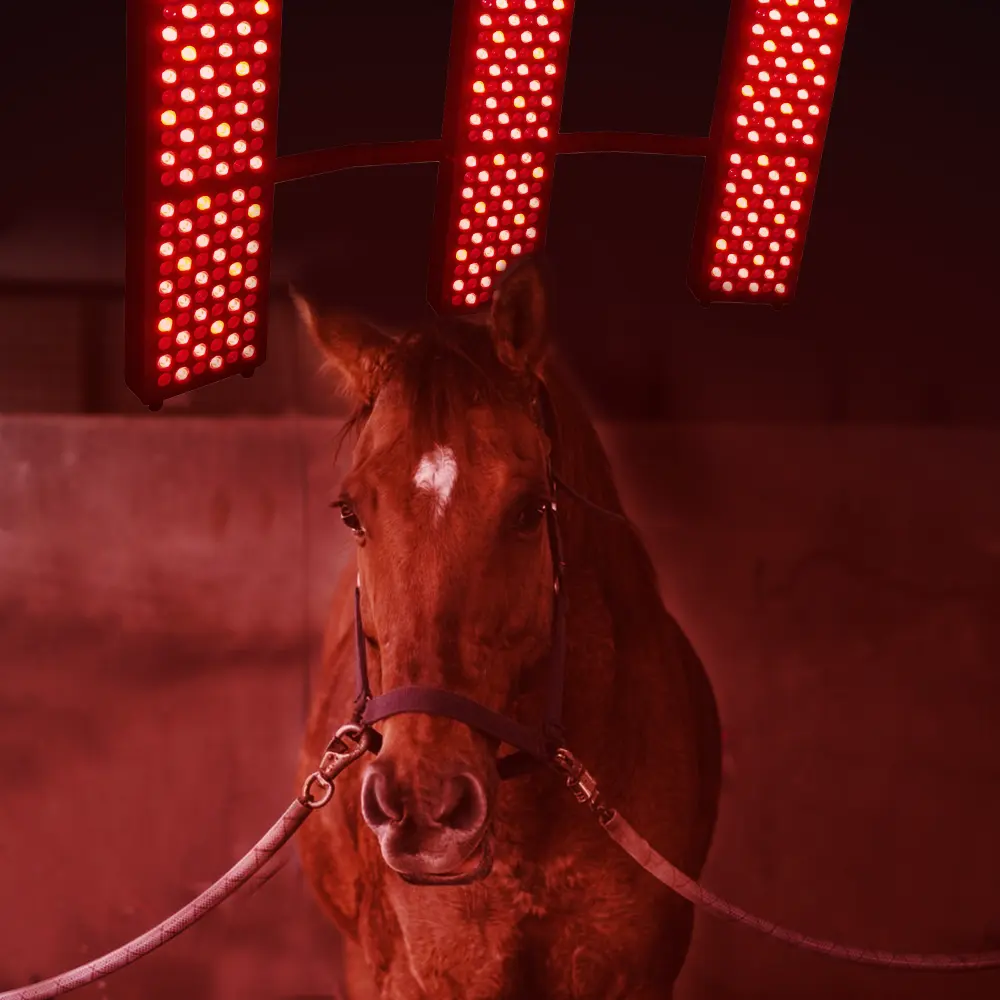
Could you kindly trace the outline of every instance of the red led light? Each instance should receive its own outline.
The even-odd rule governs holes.
[[[446,159],[440,168],[430,298],[440,312],[460,312],[477,308],[489,300],[496,277],[514,260],[537,252],[543,244],[551,190],[574,0],[457,0],[444,127]]]
[[[764,301],[774,304],[790,300],[795,291],[850,8],[850,0],[734,0],[712,133],[713,149],[708,162],[700,206],[691,284],[701,301]]]
[[[249,373],[264,360],[275,160],[281,0],[232,0],[199,4],[140,0],[129,19],[128,206],[126,313],[126,380],[133,391],[148,405],[239,372]]]

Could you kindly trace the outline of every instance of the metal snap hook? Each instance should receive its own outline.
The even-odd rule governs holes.
[[[341,726],[328,744],[317,768],[305,780],[299,800],[301,804],[311,809],[319,809],[328,803],[334,794],[334,782],[337,776],[372,748],[373,743],[372,732],[369,727],[354,723],[348,723]],[[314,786],[318,787],[319,794],[314,798]],[[347,739],[353,740],[354,746],[348,746]]]
[[[322,776],[318,771],[314,771],[305,780],[299,800],[304,805],[311,809],[319,809],[328,803],[334,794],[334,784]],[[315,799],[312,795],[313,785],[319,785],[320,793]]]

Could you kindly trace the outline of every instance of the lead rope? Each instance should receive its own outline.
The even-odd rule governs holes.
[[[0,993],[0,1000],[50,1000],[101,979],[133,963],[166,943],[193,925],[242,887],[274,857],[313,812],[327,804],[333,796],[335,777],[370,750],[370,731],[348,724],[340,728],[326,749],[316,770],[309,775],[298,798],[292,802],[279,819],[250,850],[224,875],[184,907],[145,933],[104,956],[44,981]],[[349,737],[355,745],[351,748],[346,741]]]
[[[75,990],[107,976],[133,963],[161,946],[191,926],[239,889],[261,869],[294,834],[312,811],[312,807],[296,799],[280,818],[241,860],[211,886],[183,908],[147,932],[104,956],[59,975],[31,985],[0,993],[0,1000],[47,1000]]]
[[[253,848],[222,877],[190,903],[146,933],[102,957],[44,981],[1,993],[0,1000],[49,1000],[101,979],[137,961],[184,931],[241,888],[285,845],[311,813],[327,804],[333,796],[335,779],[342,771],[375,747],[372,728],[350,723],[340,728],[325,752],[316,771],[306,779],[301,794]],[[554,764],[566,777],[566,784],[577,800],[590,808],[609,837],[655,878],[683,898],[721,919],[737,922],[791,946],[856,964],[915,971],[964,972],[1000,968],[999,951],[951,955],[899,953],[844,945],[802,934],[757,916],[725,900],[701,886],[660,855],[615,810],[606,805],[593,777],[568,750],[561,748],[554,754]],[[354,748],[347,747],[346,736],[355,742]]]
[[[961,972],[1000,968],[1000,951],[960,954],[934,954],[902,953],[843,945],[797,932],[755,915],[705,889],[653,849],[618,812],[606,805],[593,777],[567,749],[559,749],[555,756],[555,764],[566,776],[566,783],[579,802],[589,806],[608,836],[648,872],[674,892],[720,919],[736,922],[794,947],[856,964],[916,971]]]

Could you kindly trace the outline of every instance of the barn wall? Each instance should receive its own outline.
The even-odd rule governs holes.
[[[604,428],[635,513],[659,565],[664,596],[699,649],[717,688],[727,735],[727,776],[718,835],[704,882],[752,910],[820,936],[902,950],[967,950],[1000,945],[996,903],[1000,698],[1000,431],[618,425]],[[337,479],[331,456],[337,423],[314,418],[201,420],[7,416],[0,423],[0,988],[83,961],[143,930],[201,889],[247,848],[289,799],[306,684],[332,581],[349,550],[325,502]],[[256,894],[235,902],[159,953],[80,997],[282,998],[331,995],[337,952],[300,883],[294,861]],[[704,918],[678,1000],[833,1000],[844,996],[907,1000],[969,1000],[1000,995],[998,973],[946,979],[841,967]]]

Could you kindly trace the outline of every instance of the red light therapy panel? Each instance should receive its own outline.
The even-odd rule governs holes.
[[[457,0],[444,129],[446,157],[440,168],[430,298],[439,312],[467,312],[488,302],[496,276],[517,258],[535,253],[543,244],[551,190],[574,0]]]
[[[701,301],[764,301],[775,305],[791,299],[795,290],[849,13],[850,0],[734,0],[713,129],[713,152],[709,159],[701,201],[691,285]]]
[[[126,311],[126,381],[146,405],[238,373],[248,374],[265,359],[271,220],[273,202],[281,0],[228,0],[194,3],[141,0],[129,21],[129,167]]]

